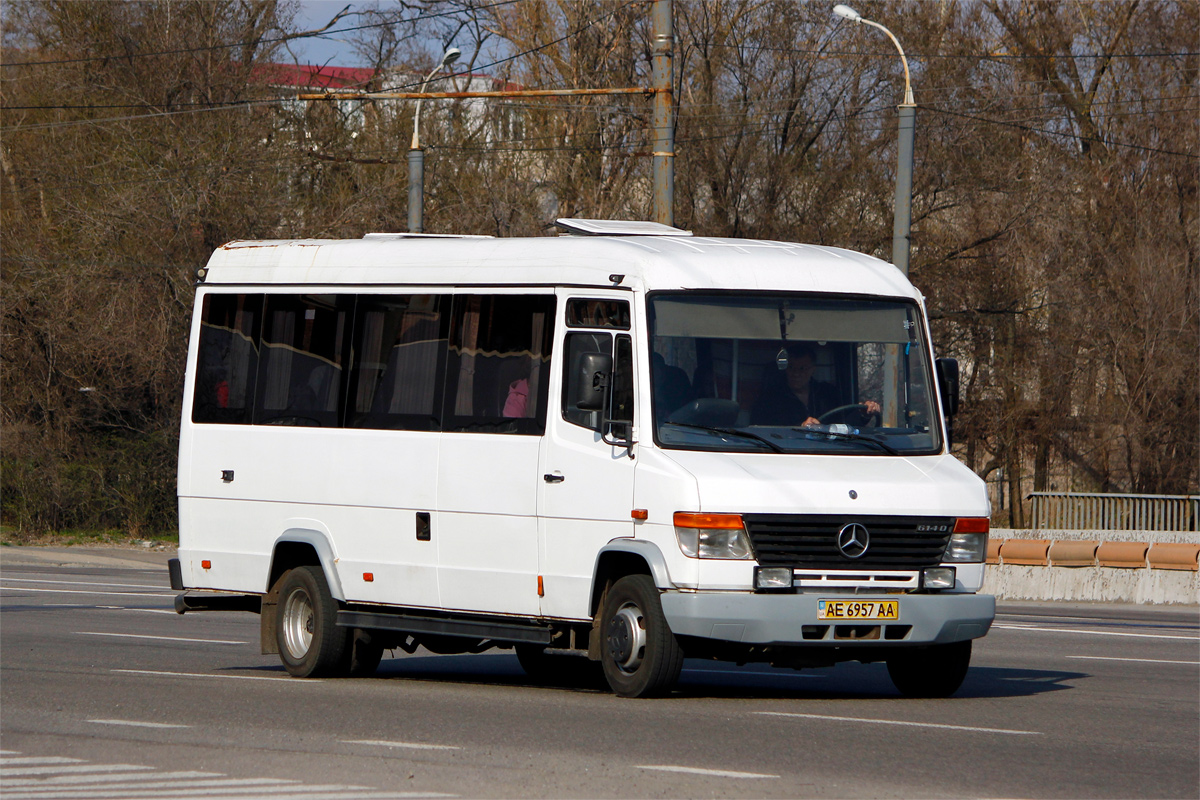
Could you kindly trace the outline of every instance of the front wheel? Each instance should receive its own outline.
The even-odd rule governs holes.
[[[682,667],[683,653],[663,614],[658,590],[648,575],[630,575],[619,579],[608,591],[600,608],[601,661],[605,677],[615,694],[624,697],[647,697],[665,694],[675,685]]]
[[[943,698],[951,696],[961,687],[968,670],[971,656],[972,642],[968,641],[925,647],[917,649],[901,651],[887,659],[888,672],[896,688],[905,696],[917,698]]]
[[[276,638],[281,659],[288,672],[295,677],[324,677],[344,674],[349,643],[349,630],[336,626],[337,604],[330,594],[325,576],[320,567],[302,566],[290,570],[281,578],[276,626]]]

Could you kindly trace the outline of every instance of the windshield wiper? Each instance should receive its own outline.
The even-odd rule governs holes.
[[[750,432],[732,428],[708,426],[691,423],[677,422],[669,421],[665,424],[719,433],[732,435],[756,441],[765,445],[776,453],[785,453],[784,449],[778,445],[761,436]]]
[[[858,441],[876,445],[887,453],[894,455],[902,455],[899,451],[887,444],[879,438],[856,432],[845,431],[823,430],[812,428],[792,428],[793,431],[854,441]]]

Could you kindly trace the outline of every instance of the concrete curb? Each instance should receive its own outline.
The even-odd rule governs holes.
[[[1003,564],[987,566],[982,591],[1005,600],[1066,601],[1193,605],[1200,602],[1200,572],[1164,569],[1137,568],[1037,566]]]
[[[998,599],[1050,601],[1116,602],[1151,604],[1200,604],[1200,545],[1197,532],[1016,530],[994,529],[989,544],[983,591],[994,594]]]

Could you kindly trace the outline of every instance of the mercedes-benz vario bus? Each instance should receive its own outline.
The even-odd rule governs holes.
[[[240,608],[261,614],[262,647],[296,676],[370,675],[386,650],[453,653],[512,647],[528,672],[539,677],[598,664],[611,688],[622,697],[662,694],[677,681],[684,657],[803,668],[882,660],[902,694],[949,696],[965,679],[973,640],[988,632],[995,598],[981,594],[990,508],[982,481],[949,453],[948,423],[957,402],[957,364],[934,360],[922,296],[893,265],[848,250],[768,241],[705,238],[653,223],[559,220],[567,234],[533,239],[372,234],[360,240],[237,241],[221,247],[198,276],[182,417],[178,481],[180,545],[170,571],[179,611]]]

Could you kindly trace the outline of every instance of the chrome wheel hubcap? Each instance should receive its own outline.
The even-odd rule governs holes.
[[[610,621],[607,644],[611,660],[624,672],[633,672],[637,670],[645,655],[646,637],[644,616],[638,607],[630,602],[620,607]]]
[[[312,642],[314,627],[314,611],[312,602],[307,592],[299,588],[288,596],[283,612],[283,631],[285,643],[289,655],[296,660],[303,659],[309,651]]]

